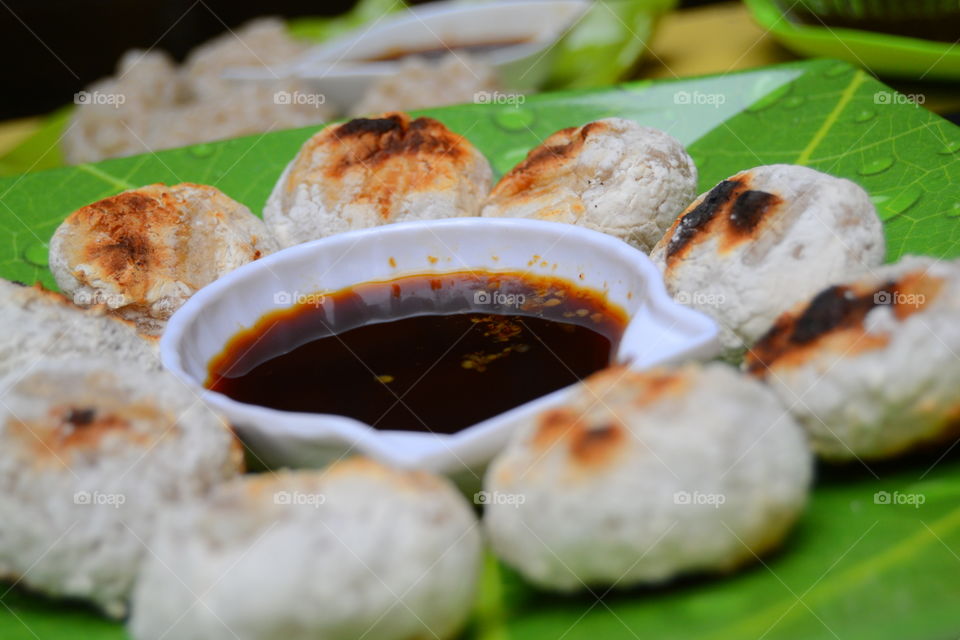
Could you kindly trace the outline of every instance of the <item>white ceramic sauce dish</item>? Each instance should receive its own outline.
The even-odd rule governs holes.
[[[573,225],[524,219],[459,218],[403,223],[345,233],[288,248],[237,269],[197,292],[170,320],[160,342],[162,364],[196,390],[208,404],[225,415],[258,458],[272,466],[321,466],[350,453],[364,454],[397,466],[447,474],[466,486],[476,483],[488,462],[502,448],[519,420],[562,402],[573,387],[564,388],[452,434],[378,430],[354,419],[338,415],[290,412],[242,403],[204,387],[210,362],[238,332],[254,325],[265,313],[289,307],[299,296],[336,291],[360,283],[389,280],[406,275],[472,270],[521,272],[559,277],[584,288],[605,292],[608,301],[622,308],[630,317],[614,359],[638,369],[666,363],[712,357],[718,352],[717,327],[709,317],[674,302],[667,293],[658,270],[645,255],[616,238]]]
[[[343,110],[348,110],[361,99],[372,82],[395,74],[401,63],[397,60],[376,60],[401,52],[413,52],[476,44],[513,43],[473,55],[493,66],[504,89],[514,91],[532,90],[541,85],[549,68],[553,46],[570,26],[586,11],[590,4],[587,0],[499,0],[484,3],[434,2],[393,14],[314,48],[293,63],[265,68],[235,68],[226,70],[225,77],[242,80],[274,80],[278,77],[295,77],[307,80],[332,104]]]

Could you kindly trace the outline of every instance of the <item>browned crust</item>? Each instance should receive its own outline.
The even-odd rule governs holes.
[[[594,422],[584,413],[571,406],[550,409],[541,414],[533,434],[532,444],[535,449],[544,451],[555,446],[564,446],[569,458],[576,466],[595,469],[609,465],[626,446],[631,437],[628,428],[615,416],[608,415],[598,422]],[[639,372],[626,371],[621,367],[614,367],[601,372],[585,381],[597,397],[596,402],[601,403],[613,400],[612,396],[616,395],[615,405],[610,407],[612,412],[619,410],[629,412],[652,404],[668,395],[680,393],[687,386],[687,379],[681,372],[658,370]],[[631,407],[619,406],[623,400],[620,394],[628,394]]]
[[[773,366],[797,366],[811,359],[817,353],[824,350],[851,356],[868,350],[885,347],[889,342],[889,335],[868,334],[864,326],[865,316],[880,303],[890,305],[895,316],[901,321],[918,312],[936,299],[943,285],[943,280],[923,272],[913,272],[902,277],[897,281],[889,281],[877,286],[854,285],[829,287],[821,292],[802,308],[782,314],[771,328],[747,353],[745,363],[749,373],[763,378]]]
[[[784,201],[777,194],[751,189],[752,173],[744,172],[719,183],[701,199],[681,214],[666,233],[665,238],[669,238],[665,255],[668,270],[686,257],[695,245],[710,236],[718,237],[720,253],[726,253],[741,244],[757,237],[764,227],[766,222],[773,218]]]
[[[99,277],[113,282],[121,290],[134,299],[144,299],[158,273],[167,271],[167,266],[178,259],[161,239],[170,229],[179,234],[188,234],[190,225],[182,225],[181,203],[172,191],[164,185],[153,185],[142,189],[121,193],[86,206],[71,214],[66,221],[72,228],[72,237],[68,244],[71,264],[92,264]],[[87,282],[83,274],[73,273],[82,282]]]
[[[554,133],[542,143],[531,150],[523,161],[503,176],[490,193],[491,200],[512,198],[525,195],[527,191],[548,188],[559,176],[564,174],[568,165],[578,155],[589,136],[607,131],[610,126],[606,123],[597,121],[580,126],[563,129]]]
[[[407,114],[396,112],[373,118],[360,118],[325,128],[305,144],[288,176],[286,187],[287,193],[294,193],[300,184],[316,184],[326,195],[326,201],[335,202],[340,198],[339,186],[350,176],[352,180],[363,180],[354,202],[374,205],[385,222],[392,218],[396,202],[409,193],[448,190],[462,180],[479,155],[465,138],[451,131],[438,121],[427,117],[412,119]],[[316,165],[318,155],[324,157],[320,164]]]
[[[327,177],[337,179],[357,165],[361,165],[367,169],[375,170],[397,156],[407,156],[412,158],[444,156],[452,161],[462,160],[467,154],[466,142],[462,137],[452,132],[438,121],[423,116],[412,121],[407,114],[394,113],[384,117],[371,119],[365,118],[355,119],[332,129],[330,134],[338,143],[336,157],[326,170]]]
[[[133,428],[134,421],[148,421],[152,423],[168,422],[172,426],[175,422],[173,417],[150,405],[139,403],[131,403],[119,408],[104,409],[89,405],[75,404],[62,404],[51,407],[43,418],[27,422],[12,416],[8,421],[8,427],[33,453],[37,460],[53,459],[57,460],[68,459],[75,453],[89,453],[97,450],[105,438],[117,435],[146,448],[164,434],[142,432]]]

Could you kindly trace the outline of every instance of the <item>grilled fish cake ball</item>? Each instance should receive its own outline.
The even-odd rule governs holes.
[[[17,371],[0,381],[0,547],[0,575],[46,594],[88,600],[116,618],[125,615],[128,596],[154,530],[158,513],[201,496],[242,470],[242,451],[226,424],[202,404],[183,384],[165,372],[151,373],[107,359],[90,358],[81,360],[54,360],[38,363],[26,376]]]
[[[697,171],[693,161],[679,142],[664,132],[620,118],[608,118],[556,132],[527,154],[527,158],[505,175],[493,189],[483,209],[483,216],[529,218],[575,224],[613,235],[646,252],[650,250],[678,215],[696,197]]]
[[[420,472],[398,472],[366,459],[354,458],[321,470],[259,474],[221,487],[210,499],[175,512],[159,523],[152,547],[156,554],[143,570],[135,589],[130,629],[135,640],[155,640],[172,637],[182,640],[233,640],[238,633],[246,640],[357,640],[408,640],[412,638],[449,638],[460,630],[472,606],[481,558],[480,534],[472,508],[448,481]]]
[[[273,251],[276,245],[263,223],[245,207],[211,186],[184,183],[172,186],[155,184],[124,192],[84,207],[71,214],[56,231],[50,243],[50,268],[61,290],[79,305],[104,304],[119,316],[135,322],[142,333],[159,336],[169,317],[197,290],[236,268]]]
[[[463,137],[452,132],[437,120],[421,117],[414,119],[404,113],[396,112],[370,118],[358,118],[345,123],[327,126],[307,141],[279,179],[265,207],[264,219],[284,247],[346,231],[406,221],[479,215],[480,207],[490,188],[491,168],[485,157]]]
[[[730,571],[777,546],[796,521],[807,500],[812,473],[812,456],[802,431],[769,389],[726,365],[717,363],[637,372],[612,367],[588,378],[564,405],[546,411],[524,423],[487,471],[484,484],[488,497],[484,515],[485,530],[496,554],[537,586],[559,591],[574,591],[594,586],[623,587],[664,582],[683,573]]]
[[[960,262],[909,256],[895,264],[879,267],[862,279],[824,289],[807,302],[780,317],[766,335],[746,354],[745,367],[776,390],[795,418],[807,429],[814,448],[821,457],[837,461],[889,458],[914,449],[952,441],[960,424],[960,323]]]
[[[651,259],[661,268],[669,292],[679,301],[712,316],[721,326],[721,343],[729,355],[737,352],[759,339],[780,313],[805,300],[824,287],[854,276],[880,264],[884,260],[885,244],[882,225],[866,192],[852,182],[795,165],[769,165],[743,171],[722,182],[696,200],[674,223],[651,253]]]

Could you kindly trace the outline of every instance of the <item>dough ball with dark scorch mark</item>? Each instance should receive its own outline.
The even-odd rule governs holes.
[[[848,279],[881,264],[886,250],[882,225],[866,192],[852,182],[795,165],[768,165],[735,174],[698,198],[674,223],[652,251],[651,257],[663,272],[667,288],[676,300],[711,315],[721,326],[721,342],[729,356],[754,343],[779,315],[826,286]]]
[[[134,322],[143,334],[159,336],[171,315],[196,291],[234,269],[275,250],[275,243],[261,220],[252,214],[248,208],[212,186],[184,183],[171,186],[155,184],[123,192],[83,207],[73,213],[59,226],[50,242],[49,255],[50,268],[60,289],[77,304],[83,306],[103,304],[114,314]]]
[[[531,218],[579,225],[615,236],[645,252],[649,251],[679,213],[696,196],[697,168],[680,142],[662,131],[619,118],[608,118],[556,132],[530,151],[525,159],[502,178],[491,192],[483,209],[484,217]]]
[[[782,315],[746,356],[745,366],[750,373],[765,380],[781,397],[796,419],[808,430],[814,449],[824,458],[838,461],[884,459],[915,449],[951,443],[960,433],[960,264],[909,255],[898,263],[877,268],[869,276],[844,284],[828,287],[807,302]]]
[[[778,546],[805,506],[812,475],[812,456],[803,433],[768,387],[722,363],[636,372],[614,367],[591,376],[564,403],[518,425],[515,435],[486,472],[484,525],[496,553],[533,583],[552,590],[573,591],[596,586],[626,587],[663,582],[681,574],[731,571]]]
[[[40,361],[25,375],[18,371],[0,379],[0,547],[0,576],[51,596],[83,599],[96,604],[112,617],[124,616],[128,597],[147,550],[159,514],[175,506],[196,499],[242,471],[242,450],[227,425],[175,377],[163,372],[150,373],[106,358]]]
[[[358,118],[345,123],[327,126],[308,140],[280,177],[265,207],[264,219],[284,247],[347,231],[406,221],[480,215],[480,207],[490,188],[492,173],[488,161],[469,141],[448,129],[439,121],[424,117],[413,119],[405,113],[396,112],[370,118]]]

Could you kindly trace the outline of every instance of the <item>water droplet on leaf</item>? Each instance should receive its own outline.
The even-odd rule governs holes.
[[[919,200],[923,193],[922,189],[917,185],[912,185],[905,188],[888,202],[886,203],[884,208],[896,215],[902,213],[911,207]]]
[[[955,140],[945,144],[939,152],[941,154],[945,155],[949,155],[957,152],[960,148],[960,140]]]
[[[857,113],[854,117],[854,121],[859,123],[866,122],[872,120],[876,116],[876,112],[872,110],[868,109],[863,109]]]
[[[205,143],[197,145],[190,148],[190,154],[196,157],[203,158],[208,157],[213,154],[214,147],[210,144]]]
[[[25,250],[23,256],[25,261],[35,266],[44,267],[48,266],[48,245],[38,242],[28,246]]]
[[[515,107],[511,107],[497,111],[494,115],[494,120],[497,125],[509,131],[523,130],[528,128],[534,123],[534,115],[532,111],[528,109],[522,109]]]
[[[751,105],[746,108],[746,111],[751,113],[760,111],[770,107],[785,97],[792,89],[793,84],[784,84],[759,99]]]
[[[879,207],[890,200],[891,196],[885,194],[883,195],[879,195],[871,196],[870,199],[874,206],[879,208]]]
[[[859,168],[858,173],[865,176],[875,175],[883,172],[889,169],[894,163],[894,158],[891,156],[880,156],[882,157],[875,158],[865,163]]]

